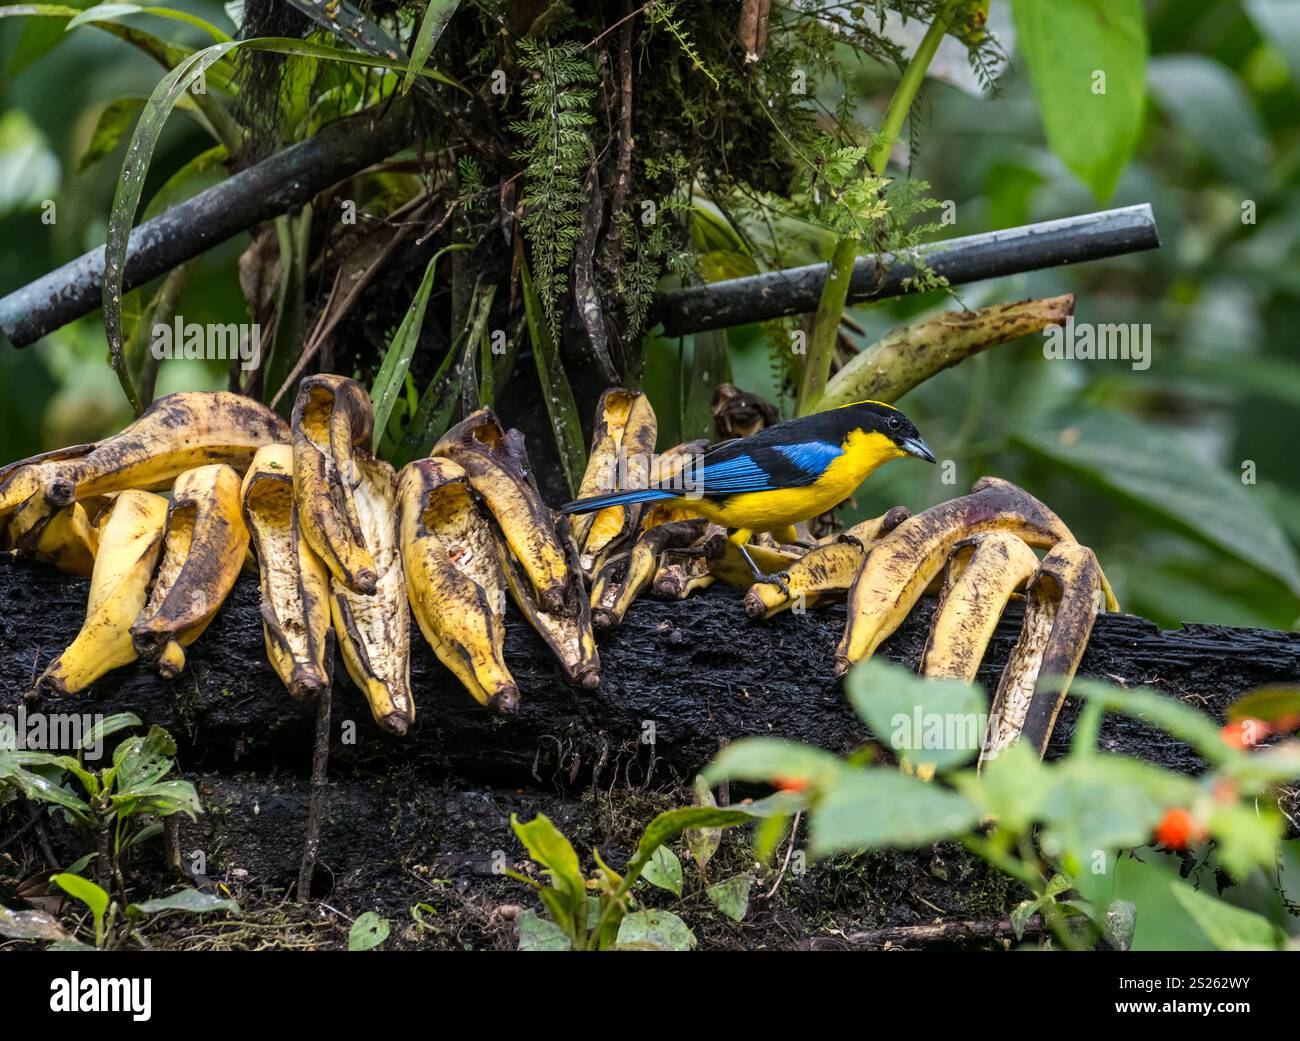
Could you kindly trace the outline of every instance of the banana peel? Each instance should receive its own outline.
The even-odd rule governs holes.
[[[260,449],[249,466],[241,490],[242,512],[258,564],[261,614],[268,660],[292,696],[300,700],[316,696],[330,686],[333,657],[333,642],[328,569],[303,537],[294,500],[292,446],[277,443]]]
[[[569,560],[556,532],[553,516],[536,492],[518,434],[509,439],[492,409],[480,409],[448,431],[435,445],[431,455],[450,459],[463,469],[473,489],[485,503],[532,586],[539,606],[548,613],[564,614],[576,611],[569,575]]]
[[[150,581],[161,552],[169,505],[165,498],[150,492],[131,490],[118,495],[100,528],[99,549],[92,572],[85,620],[75,640],[47,668],[38,681],[38,686],[46,686],[66,696],[82,691],[111,670],[138,660],[130,629],[146,606]]]
[[[12,463],[0,469],[0,517],[8,516],[38,494],[55,510],[101,494],[128,489],[158,490],[168,488],[179,475],[200,465],[223,463],[243,472],[260,446],[289,441],[289,430],[283,420],[266,406],[240,394],[220,392],[181,392],[159,398],[121,432],[102,441],[59,449]]]
[[[805,608],[840,598],[848,591],[857,575],[871,545],[911,516],[905,507],[895,507],[884,514],[861,522],[815,546],[784,567],[787,591],[772,583],[754,583],[745,567],[748,589],[745,598],[745,611],[753,618],[769,618],[797,604]],[[756,555],[755,560],[767,574],[780,569],[775,567],[769,571]]]
[[[657,435],[657,419],[647,397],[619,387],[612,387],[603,392],[598,402],[596,420],[587,467],[578,492],[579,498],[647,486]],[[630,507],[616,506],[572,518],[572,532],[581,563],[588,573],[609,544],[630,529],[633,516],[641,511],[639,504]]]
[[[1020,635],[1003,670],[990,712],[989,727],[979,765],[994,759],[1015,740],[1027,740],[1042,756],[1070,684],[1085,651],[1095,619],[1104,604],[1103,576],[1093,551],[1071,540],[1061,540],[1049,550],[1028,582],[1025,614]]]
[[[478,702],[501,715],[516,711],[519,703],[519,691],[504,661],[504,579],[492,528],[476,507],[468,475],[459,465],[445,458],[434,457],[413,462],[404,467],[398,485],[398,532],[408,597],[423,635],[439,658]]]
[[[238,578],[250,539],[241,510],[241,479],[233,468],[222,463],[198,467],[183,473],[175,482],[168,511],[162,558],[145,608],[130,631],[137,655],[143,660],[157,662],[161,674],[169,679],[185,667],[184,648],[194,642],[211,621]]]
[[[373,413],[369,395],[355,380],[335,375],[316,375],[301,381],[292,414],[292,430],[294,490],[302,531],[309,545],[326,564],[335,581],[357,594],[374,594],[379,573],[368,545],[355,501],[363,470],[373,458],[370,449],[373,433]]]
[[[688,547],[705,533],[707,522],[702,519],[662,524],[641,533],[630,551],[606,563],[598,573],[592,585],[590,599],[592,623],[598,629],[613,628],[620,624],[632,602],[654,579],[660,556],[666,549]]]
[[[410,646],[410,608],[396,525],[397,479],[392,466],[365,451],[354,454],[356,481],[350,492],[357,523],[357,533],[373,565],[375,576],[372,593],[361,593],[332,573],[330,580],[330,608],[337,643],[349,676],[367,700],[373,719],[382,729],[402,737],[414,722],[416,709],[409,678]],[[295,451],[295,492],[298,456]]]
[[[1062,520],[1039,500],[1010,482],[987,476],[976,481],[970,494],[940,504],[902,522],[873,546],[849,592],[848,622],[836,656],[837,674],[843,674],[855,663],[868,657],[896,630],[934,579],[938,577],[959,542],[983,531],[1004,530],[1014,534],[1032,547],[1049,548],[1061,541],[1076,541]]]

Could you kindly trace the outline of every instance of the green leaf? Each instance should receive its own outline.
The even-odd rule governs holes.
[[[1050,146],[1063,163],[1090,188],[1099,203],[1112,195],[1139,138],[1145,106],[1145,69],[1148,47],[1141,0],[1051,0],[1012,0],[1018,48],[1028,68]],[[1104,94],[1097,91],[1096,72],[1104,73]]]
[[[427,457],[433,446],[447,429],[460,392],[461,374],[459,368],[452,374],[452,367],[459,353],[459,338],[448,351],[438,370],[421,396],[418,406],[405,426],[403,435],[390,461],[397,471],[414,459]]]
[[[713,442],[717,437],[712,408],[712,398],[717,386],[730,380],[728,338],[726,330],[714,330],[693,334],[690,370],[686,385],[682,409],[683,439],[704,438]]]
[[[112,804],[121,811],[128,808],[135,812],[145,812],[165,816],[182,812],[193,818],[203,811],[196,791],[192,783],[184,780],[174,780],[140,786],[112,797]]]
[[[819,857],[839,852],[885,847],[913,848],[958,835],[975,826],[980,818],[979,808],[964,796],[936,784],[924,782],[888,768],[866,768],[845,771],[813,809],[810,828],[812,852]]]
[[[417,291],[387,349],[370,391],[374,414],[373,448],[377,451],[381,440],[386,432],[395,402],[400,394],[418,342],[438,263],[445,253],[473,248],[467,243],[448,245],[437,252],[427,265]]]
[[[143,726],[143,722],[136,714],[129,712],[121,712],[99,719],[83,737],[77,748],[84,751],[98,745],[105,738],[123,730],[134,727]]]
[[[1212,763],[1224,763],[1232,757],[1232,750],[1226,746],[1215,723],[1207,716],[1184,702],[1155,690],[1143,687],[1124,688],[1117,685],[1085,677],[1080,677],[1071,685],[1070,694],[1101,704],[1106,710],[1144,721],[1189,744]]]
[[[1291,0],[1245,0],[1246,12],[1262,36],[1283,55],[1291,71],[1293,83],[1300,86],[1300,7]]]
[[[1282,930],[1260,914],[1233,906],[1195,889],[1179,880],[1174,880],[1170,884],[1176,900],[1216,947],[1222,950],[1280,950],[1286,946],[1286,935]]]
[[[1300,686],[1279,684],[1263,686],[1242,696],[1228,706],[1226,710],[1226,718],[1231,722],[1252,719],[1272,721],[1300,714]]]
[[[539,814],[531,821],[525,824],[512,814],[511,819],[512,828],[532,859],[551,877],[553,890],[542,889],[540,894],[557,925],[572,937],[577,937],[585,930],[585,910],[586,888],[577,855],[569,841],[545,815]]]
[[[747,913],[753,878],[747,874],[740,874],[712,885],[706,889],[706,894],[717,910],[734,921],[742,921]]]
[[[372,910],[359,915],[350,928],[348,938],[348,951],[365,951],[377,948],[386,940],[390,932],[390,923]]]
[[[1115,410],[1099,409],[1061,414],[1049,423],[1016,436],[1027,448],[1158,517],[1170,528],[1177,529],[1254,566],[1286,584],[1296,595],[1300,595],[1300,562],[1281,529],[1260,503],[1239,481],[1190,451],[1178,437]]]
[[[1273,157],[1268,138],[1247,89],[1229,68],[1209,57],[1193,54],[1159,56],[1151,62],[1148,75],[1153,95],[1168,114],[1181,134],[1217,165],[1224,176],[1234,183],[1257,184],[1266,177]]]
[[[1026,900],[1015,906],[1009,917],[1016,940],[1022,940],[1025,928],[1030,918],[1038,911],[1041,901],[1037,900]]]
[[[695,948],[696,938],[689,928],[677,915],[655,908],[626,915],[620,924],[617,936],[618,946],[649,946],[660,950],[683,951]]]
[[[80,173],[108,155],[115,149],[144,103],[144,98],[124,97],[111,102],[101,112],[89,145],[77,161],[76,172]]]
[[[459,5],[459,0],[429,0],[426,7],[412,50],[408,69],[402,83],[402,93],[409,91],[443,33]]]
[[[93,22],[106,22],[129,15],[146,14],[180,21],[204,31],[217,43],[230,41],[230,35],[203,19],[185,11],[159,6],[142,6],[130,3],[105,3],[90,8],[70,20],[66,27],[69,31],[82,24]]]
[[[167,896],[127,905],[127,913],[134,918],[174,910],[197,914],[224,912],[240,914],[239,904],[233,899],[223,898],[191,888],[185,888]]]
[[[642,871],[642,876],[648,883],[681,897],[683,885],[683,874],[680,860],[667,845],[661,845],[651,856]]]
[[[71,939],[56,919],[45,912],[37,910],[17,911],[0,905],[0,935],[10,939],[57,941]]]
[[[684,837],[700,871],[704,871],[721,844],[721,828],[689,828],[684,833]],[[716,802],[708,782],[703,776],[697,775],[692,783],[693,805],[716,809]]]
[[[1257,805],[1254,799],[1248,803],[1236,802],[1213,802],[1205,824],[1216,843],[1216,852],[1224,870],[1233,878],[1242,881],[1257,868],[1271,870],[1277,862],[1277,847],[1285,832],[1284,820],[1271,806]]]
[[[569,936],[555,923],[537,914],[536,910],[528,909],[520,916],[518,928],[518,951],[567,951],[572,949],[572,942]]]
[[[61,16],[65,21],[76,15],[80,9],[88,5],[91,0],[70,0],[70,4],[52,5],[29,5],[33,7],[46,7],[59,10],[63,13],[36,11],[30,13],[45,17],[33,17],[23,25],[21,34],[9,60],[6,77],[10,82],[34,62],[59,45],[66,37],[63,25],[56,24],[53,19]],[[12,12],[20,15],[25,12]]]
[[[772,783],[801,782],[809,787],[820,789],[833,783],[844,768],[841,760],[826,751],[784,739],[769,737],[754,737],[739,740],[727,745],[701,774],[711,786],[726,780]]]
[[[94,882],[68,871],[50,876],[50,883],[56,885],[66,893],[85,904],[90,910],[97,924],[102,922],[110,901],[109,894],[101,887]]]
[[[572,391],[540,300],[535,290],[526,260],[521,259],[520,274],[522,292],[533,357],[537,368],[544,401],[550,418],[566,479],[571,493],[576,495],[586,466],[586,452],[580,419]]]
[[[879,740],[909,762],[933,764],[940,771],[967,763],[978,754],[987,724],[989,703],[981,686],[952,679],[927,679],[916,676],[911,670],[876,656],[855,665],[845,681],[849,700]]]
[[[1111,902],[1099,923],[1104,938],[1111,948],[1118,951],[1127,951],[1131,949],[1136,930],[1137,918],[1137,907],[1130,901],[1118,899]]]

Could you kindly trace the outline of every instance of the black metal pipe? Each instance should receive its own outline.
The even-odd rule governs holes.
[[[412,114],[408,104],[400,101],[329,124],[309,140],[283,150],[134,228],[130,237],[124,278],[126,290],[143,284],[237,234],[260,223],[299,208],[320,191],[409,145],[412,137]],[[0,332],[20,348],[100,306],[105,252],[100,246],[0,299]]]
[[[1006,275],[1099,259],[1156,248],[1160,245],[1155,220],[1148,203],[947,240],[919,250],[932,270],[955,286]],[[662,323],[666,335],[678,335],[815,311],[829,265],[816,264],[665,292],[657,298],[651,318]],[[849,302],[863,302],[907,293],[906,280],[915,274],[913,265],[904,258],[864,256],[857,260],[849,292]]]

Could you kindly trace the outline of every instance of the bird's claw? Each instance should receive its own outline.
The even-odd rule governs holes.
[[[789,576],[789,571],[781,571],[764,575],[760,574],[755,576],[755,583],[776,585],[781,592],[787,597],[791,596],[788,582]]]
[[[852,545],[865,552],[866,547],[864,542],[856,536],[846,531],[837,534],[835,541],[838,543]]]

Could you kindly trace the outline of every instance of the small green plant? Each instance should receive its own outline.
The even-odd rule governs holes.
[[[621,874],[608,866],[596,851],[591,852],[596,867],[589,878],[584,875],[572,844],[544,814],[524,824],[512,815],[512,826],[524,847],[549,879],[549,884],[508,869],[506,874],[534,888],[543,902],[545,917],[529,909],[519,922],[519,946],[521,950],[689,949],[695,938],[681,918],[669,911],[638,906],[633,887],[639,878],[680,897],[683,884],[682,864],[667,844],[684,834],[702,872],[715,847],[720,829],[792,812],[788,796],[779,793],[767,799],[725,808],[705,804],[660,813],[645,829],[633,855]],[[717,910],[738,921],[747,910],[750,878],[738,875],[706,890]]]
[[[349,951],[364,951],[373,950],[381,947],[390,934],[390,923],[376,912],[370,911],[362,914],[354,921],[349,931],[347,947]]]
[[[1236,736],[1250,726],[1266,734],[1285,732],[1279,721],[1294,717],[1297,695],[1247,695],[1223,732],[1201,712],[1155,691],[1077,679],[1070,690],[1084,699],[1068,756],[1044,763],[1030,746],[1018,742],[978,770],[968,765],[978,752],[989,702],[979,685],[920,679],[904,668],[874,658],[854,668],[847,682],[849,699],[875,735],[905,762],[934,764],[936,777],[929,783],[891,766],[873,764],[862,753],[843,760],[823,750],[775,738],[747,738],[729,745],[703,775],[710,785],[728,781],[772,784],[810,817],[810,854],[816,857],[888,847],[914,848],[945,840],[957,841],[1023,886],[1029,894],[1011,917],[1018,935],[1033,915],[1042,915],[1045,941],[1070,950],[1102,943],[1124,950],[1132,943],[1137,911],[1131,903],[1111,898],[1119,852],[1156,841],[1176,851],[1213,840],[1218,866],[1235,881],[1275,869],[1284,830],[1273,789],[1300,776],[1300,742],[1290,740],[1254,751]],[[1171,896],[1217,947],[1278,949],[1288,944],[1283,930],[1263,915],[1243,910],[1174,878]],[[1097,748],[1100,722],[1107,711],[1133,717],[1192,747],[1209,766],[1200,776],[1189,776]],[[769,856],[789,823],[773,817],[759,830],[759,856]]]
[[[75,755],[17,749],[17,740],[0,739],[0,805],[20,795],[63,813],[67,820],[96,844],[95,855],[100,889],[116,883],[121,898],[126,899],[122,865],[129,852],[163,833],[163,819],[180,812],[193,818],[202,811],[194,786],[188,781],[167,778],[175,769],[176,744],[166,730],[153,725],[145,735],[125,738],[114,749],[111,765],[95,771],[85,761],[86,748],[97,748],[106,736],[143,724],[134,714],[124,713],[105,718],[85,737]]]

